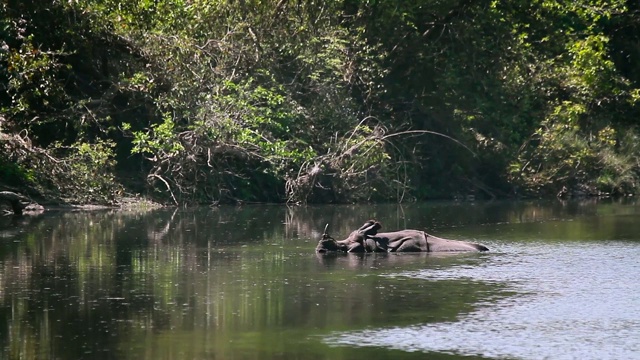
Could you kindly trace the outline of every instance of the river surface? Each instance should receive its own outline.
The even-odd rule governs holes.
[[[639,359],[640,351],[640,205],[632,200],[553,202],[434,203],[394,205],[284,207],[280,206],[250,206],[140,211],[52,212],[19,218],[0,217],[0,359],[528,359]],[[486,253],[434,254],[364,254],[320,255],[313,251],[327,223],[331,235],[340,239],[372,217],[382,222],[384,231],[406,228],[422,229],[436,236],[480,242],[492,250]]]

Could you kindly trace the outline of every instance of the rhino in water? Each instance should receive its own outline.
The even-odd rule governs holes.
[[[379,233],[378,230],[382,228],[381,224],[374,220],[370,220],[358,229],[352,232],[346,239],[337,241],[326,234],[326,229],[322,239],[318,244],[316,251],[321,253],[328,252],[357,252],[361,253],[368,252],[441,252],[464,251],[488,251],[489,249],[483,245],[475,243],[463,241],[444,239],[430,235],[423,231],[407,229],[391,232],[387,232]]]

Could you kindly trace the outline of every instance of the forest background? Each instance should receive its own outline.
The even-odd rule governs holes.
[[[60,203],[114,203],[124,195],[137,194],[167,203],[196,204],[251,202],[327,203],[377,201],[409,201],[473,195],[488,198],[635,194],[640,184],[640,5],[638,1],[599,1],[347,0],[341,1],[259,0],[3,0],[0,4],[0,179],[1,188]]]

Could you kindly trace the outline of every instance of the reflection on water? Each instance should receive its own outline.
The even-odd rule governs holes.
[[[468,355],[479,355],[491,358],[548,359],[631,359],[640,356],[640,303],[637,297],[637,282],[640,271],[640,246],[636,243],[625,243],[606,241],[597,246],[586,244],[555,246],[544,245],[505,247],[506,252],[474,267],[456,266],[438,270],[401,272],[393,276],[430,280],[451,280],[458,279],[509,284],[517,295],[483,302],[483,306],[453,321],[412,325],[405,327],[385,327],[357,332],[335,334],[326,339],[328,343],[345,345],[386,347],[408,351],[429,351]]]
[[[0,358],[119,359],[229,359],[338,359],[367,358],[422,359],[427,351],[430,358],[457,358],[460,354],[474,358],[513,357],[517,358],[628,357],[640,344],[632,335],[638,330],[640,310],[632,291],[638,272],[640,213],[634,202],[439,204],[298,207],[262,206],[189,209],[163,209],[147,212],[51,212],[32,217],[0,217]],[[445,237],[474,240],[488,245],[492,252],[479,254],[364,254],[320,255],[313,252],[326,223],[334,237],[342,238],[368,218],[380,219],[385,229],[418,228]]]

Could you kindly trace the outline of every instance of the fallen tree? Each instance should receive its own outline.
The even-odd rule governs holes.
[[[36,203],[27,197],[23,195],[14,192],[6,191],[0,191],[0,203],[4,203],[9,205],[15,215],[22,215],[25,210],[42,210],[42,206]]]

